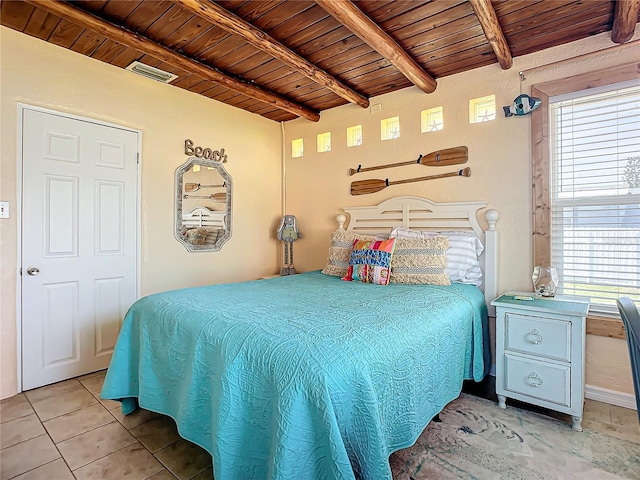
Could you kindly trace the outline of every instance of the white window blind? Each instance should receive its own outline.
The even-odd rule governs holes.
[[[636,81],[632,87],[627,83],[550,99],[551,173],[551,263],[557,268],[560,280],[559,293],[590,296],[592,300],[592,311],[606,314],[616,312],[615,299],[624,295],[640,302],[640,87]]]

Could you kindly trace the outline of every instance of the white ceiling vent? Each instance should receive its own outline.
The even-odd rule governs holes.
[[[178,77],[178,76],[162,70],[156,68],[142,63],[138,61],[134,61],[125,69],[151,79],[165,83],[169,83]]]

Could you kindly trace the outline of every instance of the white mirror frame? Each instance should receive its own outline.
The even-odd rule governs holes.
[[[220,250],[225,243],[231,238],[232,228],[232,179],[222,164],[217,161],[196,157],[190,157],[187,161],[176,169],[175,176],[175,208],[174,237],[190,252],[208,252]],[[226,214],[224,218],[224,227],[225,233],[216,240],[215,244],[203,245],[195,245],[185,240],[181,234],[183,223],[183,175],[196,165],[203,167],[215,168],[224,180],[226,187]]]

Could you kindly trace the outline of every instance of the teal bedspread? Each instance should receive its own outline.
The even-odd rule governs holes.
[[[463,379],[482,380],[488,366],[486,307],[481,290],[469,285],[436,286],[391,284],[383,286],[342,281],[316,272],[244,283],[217,285],[155,294],[138,300],[126,315],[101,394],[102,398],[121,400],[126,414],[137,405],[173,417],[182,436],[212,453],[215,480],[267,479],[316,480],[348,479],[391,480],[388,456],[394,451],[412,445],[430,420],[460,393]]]

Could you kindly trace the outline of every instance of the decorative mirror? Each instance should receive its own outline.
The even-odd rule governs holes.
[[[175,175],[176,201],[175,236],[185,247],[189,252],[213,251],[220,250],[223,244],[231,237],[232,213],[232,179],[225,169],[221,162],[197,157],[190,157],[187,162],[177,168]]]

